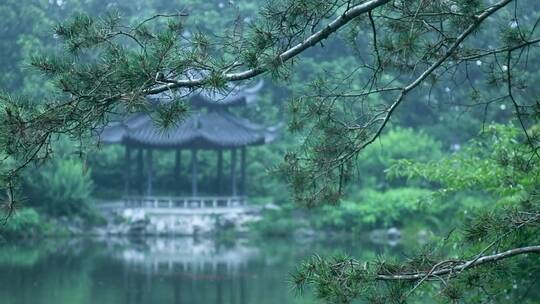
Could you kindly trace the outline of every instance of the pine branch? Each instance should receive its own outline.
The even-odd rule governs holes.
[[[346,25],[355,18],[366,13],[368,13],[377,8],[382,6],[391,0],[372,0],[361,4],[351,7],[333,21],[317,32],[310,36],[302,42],[281,53],[276,59],[278,62],[283,63],[288,61],[324,40]],[[203,85],[209,81],[209,77],[200,77],[200,78],[177,80],[170,80],[170,84],[164,85],[154,88],[146,90],[145,94],[151,95],[156,94],[173,89],[183,87],[195,87]],[[230,82],[246,80],[253,78],[268,71],[270,66],[260,66],[245,71],[233,73],[227,73],[222,76],[224,80]]]
[[[427,272],[420,272],[401,274],[386,275],[378,274],[376,277],[377,280],[390,281],[413,281],[420,280],[424,281],[431,278],[440,279],[437,277],[448,275],[459,272],[463,270],[502,260],[519,255],[527,254],[531,253],[536,254],[540,254],[540,245],[530,246],[517,248],[491,255],[487,255],[464,262],[458,262],[449,260],[437,264],[433,268],[438,268],[441,266],[439,270],[431,270]],[[454,264],[459,263],[459,266]],[[450,264],[450,266],[446,265]]]
[[[514,0],[503,0],[486,9],[480,14],[475,17],[474,22],[467,27],[456,39],[454,43],[450,47],[441,58],[440,58],[428,68],[419,76],[402,89],[399,95],[389,108],[388,107],[387,113],[382,123],[371,138],[371,139],[362,144],[359,150],[363,149],[374,142],[382,133],[396,109],[404,99],[406,95],[412,91],[445,62],[456,51],[466,38],[468,38],[482,23],[487,18],[513,1]]]
[[[540,38],[534,38],[529,40],[528,40],[521,43],[513,46],[505,47],[494,49],[488,51],[473,55],[462,57],[460,58],[459,62],[466,61],[476,60],[486,56],[495,55],[501,53],[505,53],[520,49],[536,44],[540,43]]]

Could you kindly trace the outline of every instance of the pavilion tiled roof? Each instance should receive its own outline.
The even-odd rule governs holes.
[[[258,88],[235,90],[226,95],[219,95],[215,93],[200,93],[190,96],[190,104],[206,109],[200,109],[175,126],[165,129],[158,127],[148,113],[137,113],[122,121],[113,123],[106,127],[100,135],[100,141],[104,143],[117,143],[136,147],[160,149],[185,148],[208,149],[222,149],[264,144],[276,139],[278,128],[267,128],[243,118],[237,117],[225,109],[229,106],[249,103],[255,98],[254,93],[259,90],[260,86]],[[168,98],[165,96],[159,96],[162,100]]]
[[[214,112],[203,112],[193,114],[180,124],[171,128],[163,129],[155,124],[151,117],[145,113],[136,114],[123,122],[110,125],[101,133],[100,140],[105,143],[120,143],[138,147],[146,147],[159,149],[182,148],[213,149],[238,147],[264,144],[272,141],[277,135],[277,128],[266,128],[244,119],[239,118],[225,111],[218,111]]]

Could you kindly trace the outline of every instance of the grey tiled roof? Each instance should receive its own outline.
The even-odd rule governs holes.
[[[117,143],[128,144],[132,146],[158,148],[189,148],[208,149],[229,148],[264,144],[274,139],[276,131],[269,128],[265,128],[245,119],[241,119],[225,111],[195,113],[176,126],[166,129],[157,126],[148,114],[136,114],[124,122],[111,125],[101,133],[100,140],[105,143]]]
[[[260,88],[259,84],[257,88],[236,90],[227,95],[218,95],[218,93],[199,93],[190,97],[190,103],[201,108],[207,108],[207,110],[202,109],[192,114],[182,122],[175,126],[165,129],[158,127],[148,113],[136,113],[124,120],[110,124],[102,131],[99,137],[102,143],[116,143],[139,147],[162,149],[181,148],[214,149],[239,147],[253,145],[260,145],[274,140],[277,136],[279,128],[266,128],[246,119],[237,117],[225,110],[228,106],[245,104],[256,98],[255,94]],[[171,97],[159,96],[153,101],[166,100]]]

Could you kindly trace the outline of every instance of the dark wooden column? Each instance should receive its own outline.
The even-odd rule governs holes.
[[[174,182],[175,192],[177,196],[180,195],[181,189],[180,177],[181,169],[181,149],[177,149],[176,151],[175,158],[175,165],[174,178]]]
[[[152,187],[153,179],[153,159],[152,154],[153,156],[153,150],[149,148],[146,153],[147,163],[147,189],[146,193],[148,196],[152,195],[152,191],[153,191]]]
[[[137,180],[136,178],[137,184],[137,191],[139,195],[143,195],[144,168],[143,153],[143,149],[139,147],[138,151],[137,160]]]
[[[129,145],[125,145],[125,158],[124,179],[124,194],[125,196],[129,196],[130,189],[131,169],[131,149]]]
[[[197,151],[196,149],[192,149],[192,159],[191,163],[192,175],[192,196],[197,196],[198,192],[197,183],[198,167],[197,160]]]
[[[216,187],[216,189],[218,193],[218,195],[222,195],[223,193],[223,167],[223,150],[219,149],[218,151],[217,168]]]
[[[232,196],[236,196],[237,194],[237,183],[236,172],[237,152],[235,148],[234,148],[232,149],[231,150],[231,163],[230,167],[231,183],[231,192]]]
[[[245,195],[246,193],[246,148],[245,146],[241,148],[241,171],[240,190],[241,195]]]

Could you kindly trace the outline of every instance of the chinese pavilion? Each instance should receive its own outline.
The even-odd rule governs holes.
[[[100,136],[101,142],[108,144],[119,144],[125,147],[124,190],[125,194],[124,203],[134,207],[218,207],[241,206],[246,205],[246,147],[251,146],[262,145],[273,141],[277,135],[278,128],[274,127],[267,128],[231,113],[231,108],[244,106],[256,102],[262,82],[254,87],[236,87],[226,94],[222,93],[201,91],[188,96],[193,113],[178,125],[165,129],[158,127],[148,113],[137,113],[124,120],[111,124],[104,129]],[[174,180],[176,197],[159,197],[154,195],[154,154],[161,151],[175,151]],[[215,151],[215,189],[199,189],[198,181],[199,169],[198,152],[202,150]],[[180,196],[180,187],[179,183],[182,172],[191,174],[191,195]],[[152,98],[151,102],[166,102],[172,100],[172,96],[163,94]],[[191,158],[189,171],[181,166],[186,153]],[[229,153],[229,168],[224,168],[224,153]],[[224,177],[224,169],[228,169],[228,177]],[[132,169],[135,164],[137,170]],[[136,192],[136,197],[131,193]]]

